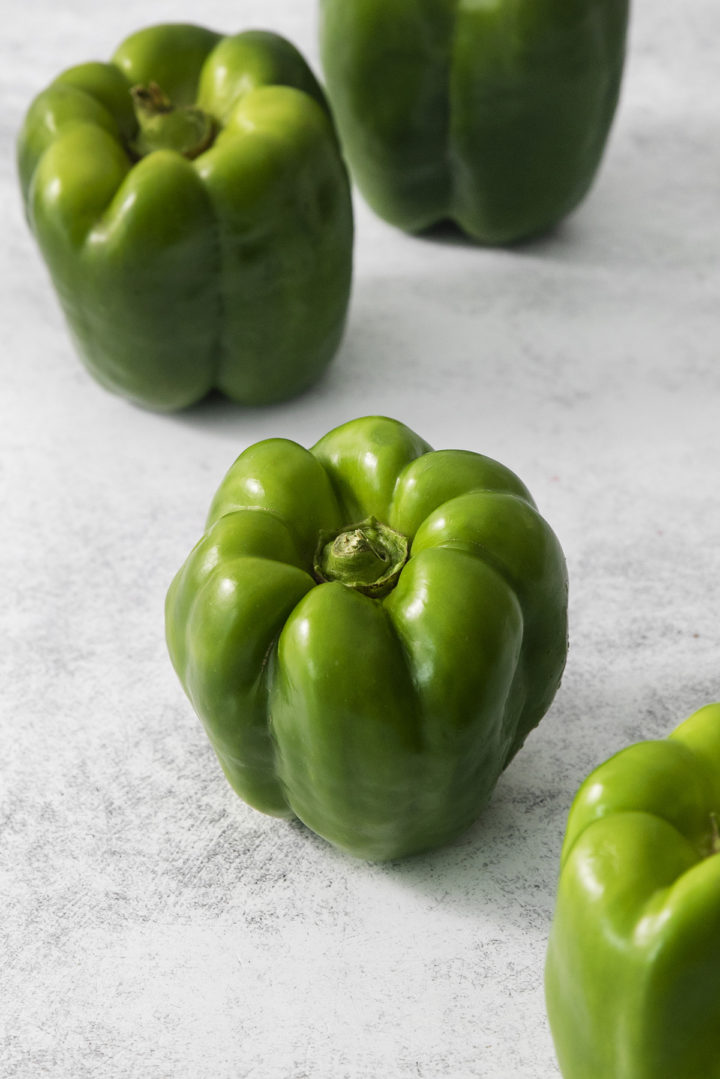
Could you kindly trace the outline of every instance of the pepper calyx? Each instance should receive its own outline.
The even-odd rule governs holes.
[[[160,149],[173,150],[192,160],[206,150],[212,143],[216,133],[215,122],[211,116],[195,105],[174,106],[168,96],[156,83],[151,82],[146,86],[138,85],[130,88],[139,129],[130,148],[138,158]]]
[[[395,585],[409,556],[409,543],[405,536],[371,516],[362,521],[332,532],[324,532],[320,534],[313,565],[315,579],[320,583],[336,581],[373,598],[381,598],[389,593]]]

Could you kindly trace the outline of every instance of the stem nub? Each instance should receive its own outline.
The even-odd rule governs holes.
[[[408,557],[408,541],[406,537],[378,521],[372,516],[361,522],[331,533],[321,533],[314,561],[315,578],[320,582],[336,581],[374,598],[379,598],[385,595],[393,588]]]
[[[139,158],[159,149],[174,150],[189,159],[195,158],[211,145],[215,135],[215,125],[212,117],[195,105],[174,107],[168,97],[156,83],[151,82],[147,87],[137,86],[130,89],[139,130],[130,148]]]

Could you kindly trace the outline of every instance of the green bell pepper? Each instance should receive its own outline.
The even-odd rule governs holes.
[[[90,62],[65,70],[31,105],[18,140],[18,168],[28,221],[44,256],[81,358],[101,385],[149,408],[172,411],[195,403],[215,387],[241,404],[258,405],[286,398],[306,389],[327,367],[341,338],[350,291],[353,229],[349,183],[323,93],[306,63],[290,43],[272,33],[253,31],[226,37],[197,26],[170,23],[141,30],[121,44],[110,63]]]
[[[475,821],[501,773],[551,704],[567,657],[567,578],[562,549],[520,480],[504,466],[477,453],[457,450],[436,451],[399,421],[368,416],[335,428],[308,451],[289,439],[273,438],[248,447],[232,465],[213,500],[205,533],[173,581],[165,605],[169,654],[189,699],[202,720],[228,780],[244,801],[267,814],[300,818],[310,829],[354,855],[380,861],[423,851],[451,840]]]
[[[594,771],[582,785],[571,808],[563,850],[556,909],[549,942],[546,969],[547,1008],[561,1071],[565,1079],[720,1079],[720,723],[720,704],[711,704],[692,715],[665,740],[642,742],[624,749]]]
[[[618,100],[624,59],[629,0],[377,0],[321,0],[320,42],[327,90],[353,175],[370,206],[387,221],[411,232],[451,218],[469,235],[486,244],[506,244],[550,228],[576,206],[588,191],[599,165]]]

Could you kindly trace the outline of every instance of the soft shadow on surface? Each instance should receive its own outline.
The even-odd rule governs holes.
[[[502,776],[490,803],[476,823],[452,844],[418,855],[387,862],[365,861],[332,846],[298,821],[276,822],[303,862],[318,862],[316,871],[336,876],[337,880],[375,880],[394,891],[414,893],[424,906],[462,918],[480,918],[483,924],[501,926],[520,923],[544,930],[551,916],[567,805],[563,792],[535,789],[529,777]]]
[[[583,730],[602,730],[602,716],[617,707],[599,695],[590,707],[580,681],[571,674],[564,682],[552,706],[500,778],[488,804],[474,824],[453,843],[422,855],[382,865],[381,871],[393,881],[462,916],[480,917],[485,925],[525,924],[545,932],[550,920],[554,904],[560,854],[568,810],[580,782],[589,769],[588,762],[600,757],[598,748],[583,756],[584,737],[577,719],[581,714]]]
[[[506,924],[509,910],[521,911],[527,923],[542,924],[549,918],[553,905],[559,855],[567,807],[568,792],[561,788],[554,789],[533,772],[533,750],[527,747],[524,763],[514,762],[500,779],[489,804],[474,825],[453,843],[443,848],[383,866],[382,872],[396,882],[424,895],[456,913],[473,916],[482,915],[485,922]]]
[[[489,248],[469,238],[453,222],[444,222],[415,235],[415,239],[429,245],[451,246],[488,252],[501,251],[529,258],[545,258],[589,267],[599,260],[606,266],[610,261],[618,268],[644,269],[651,265],[715,265],[719,234],[718,227],[716,178],[720,171],[720,149],[710,112],[687,119],[677,116],[661,121],[644,116],[642,126],[626,124],[622,106],[596,178],[583,200],[566,217],[548,231],[512,244]],[[688,161],[702,161],[702,170],[688,168]]]
[[[685,717],[715,697],[713,685],[691,680],[677,682],[676,672],[668,670],[666,686],[626,675],[613,682],[595,683],[588,671],[578,669],[570,673],[551,709],[500,778],[489,803],[474,825],[454,842],[435,851],[380,866],[379,871],[388,878],[461,915],[481,916],[484,924],[524,924],[546,931],[553,913],[561,853],[569,809],[582,781],[599,765],[626,746],[642,740],[666,737]]]
[[[199,401],[187,407],[177,411],[161,414],[161,418],[174,425],[193,427],[211,431],[218,428],[225,429],[233,427],[238,421],[245,409],[230,400],[217,390],[212,390],[206,396]]]
[[[257,406],[243,405],[230,399],[217,390],[213,390],[202,400],[180,411],[163,414],[159,417],[173,424],[203,431],[208,434],[214,434],[224,440],[236,433],[239,442],[248,443],[275,435],[287,435],[290,417],[296,417],[299,410],[313,411],[327,394],[333,366],[339,361],[344,345],[329,368],[315,384],[296,396],[277,403]]]
[[[572,218],[568,218],[536,235],[501,245],[487,245],[466,234],[454,221],[447,219],[412,235],[417,239],[428,243],[489,251],[515,251],[523,253],[533,253],[536,249],[556,245],[559,241],[561,246],[567,246],[568,238],[572,246]]]

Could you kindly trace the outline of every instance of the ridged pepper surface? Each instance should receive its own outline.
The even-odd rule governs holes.
[[[249,446],[230,468],[213,501],[205,533],[170,586],[166,607],[167,639],[172,662],[235,791],[262,812],[301,819],[310,829],[355,855],[379,861],[423,851],[451,840],[476,820],[502,772],[549,707],[561,678],[567,647],[567,581],[563,551],[520,480],[504,466],[477,453],[460,450],[435,451],[401,422],[368,416],[337,427],[310,449],[277,437]]]
[[[88,369],[103,386],[152,409],[173,410],[192,404],[215,388],[241,403],[255,405],[290,397],[315,382],[332,358],[343,330],[351,278],[353,225],[348,179],[322,91],[304,60],[289,42],[269,32],[253,31],[226,37],[194,25],[168,24],[140,30],[121,44],[110,63],[90,62],[65,70],[31,105],[18,141],[18,166],[28,221],[44,256],[78,350]]]
[[[571,808],[563,850],[557,900],[547,956],[546,995],[549,1018],[561,1071],[565,1079],[720,1079],[720,703],[699,709],[665,740],[641,742],[624,749],[594,771],[583,783]]]
[[[629,0],[332,0],[321,0],[321,50],[328,93],[354,178],[371,207],[386,220],[411,232],[450,218],[471,236],[487,244],[508,243],[546,230],[572,210],[584,197],[596,174],[617,104],[624,62]]]

